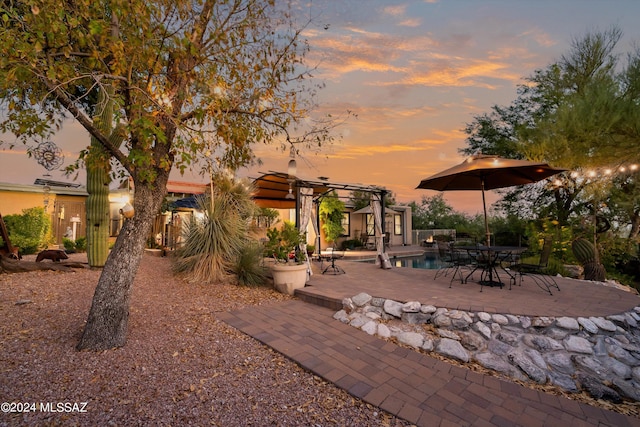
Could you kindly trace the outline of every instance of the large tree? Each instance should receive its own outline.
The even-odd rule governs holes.
[[[637,146],[640,127],[638,105],[640,89],[640,56],[638,50],[629,54],[625,67],[615,49],[623,33],[613,26],[610,30],[590,32],[573,41],[570,50],[557,61],[542,69],[536,70],[518,89],[518,97],[508,107],[494,106],[491,112],[477,116],[466,128],[468,146],[461,150],[467,154],[481,152],[515,158],[541,160],[575,171],[583,170],[591,166],[615,166],[621,162],[636,162],[640,161]],[[536,185],[502,191],[505,196],[499,205],[507,212],[525,217],[551,216],[566,225],[571,217],[584,214],[589,202],[588,192],[583,191],[591,184],[592,180],[566,174],[553,178],[562,180],[560,185]]]
[[[331,138],[329,125],[307,120],[317,86],[305,84],[310,71],[303,66],[307,46],[288,7],[274,0],[126,0],[99,0],[88,2],[59,2],[52,0],[5,0],[0,10],[0,100],[3,111],[0,129],[28,144],[35,137],[46,138],[59,129],[66,117],[70,116],[83,126],[132,179],[135,189],[134,216],[126,221],[99,279],[88,319],[77,349],[101,350],[125,345],[132,284],[142,256],[147,233],[162,204],[170,171],[174,166],[182,170],[204,155],[218,167],[236,168],[254,160],[251,145],[276,141],[285,144],[308,141],[307,135],[317,144]],[[114,107],[114,125],[123,127],[124,144],[117,143],[93,120],[86,101],[92,93],[108,85]],[[289,129],[294,129],[300,140],[289,134]]]

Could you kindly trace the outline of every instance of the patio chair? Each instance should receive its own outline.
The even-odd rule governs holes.
[[[344,252],[340,251],[336,251],[334,247],[332,248],[327,248],[327,251],[330,251],[330,255],[328,256],[328,260],[332,261],[330,265],[323,269],[322,274],[331,274],[335,275],[342,274],[346,274],[346,272],[339,266],[335,263],[336,260],[344,257]]]
[[[470,255],[469,250],[457,248],[450,246],[450,254],[453,274],[449,286],[450,289],[454,280],[458,277],[461,283],[465,283],[469,276],[471,276],[476,268],[477,261],[475,256]],[[463,273],[463,269],[469,270],[466,276]]]
[[[434,278],[435,280],[442,274],[447,277],[449,271],[453,266],[450,246],[447,242],[437,241],[438,255],[438,259],[439,267],[436,271]]]
[[[544,241],[538,264],[524,263],[518,263],[511,265],[511,269],[517,272],[519,279],[519,286],[521,286],[524,275],[530,277],[538,287],[552,295],[551,288],[554,287],[560,292],[560,288],[554,278],[546,273],[546,271],[553,246],[553,239],[550,237],[546,237]]]

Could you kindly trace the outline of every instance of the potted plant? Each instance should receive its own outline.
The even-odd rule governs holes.
[[[275,228],[267,230],[268,241],[265,247],[265,256],[272,257],[277,261],[271,266],[271,270],[274,282],[274,287],[279,291],[293,296],[295,289],[304,288],[308,277],[307,272],[306,255],[306,251],[301,250],[301,245],[306,245],[306,238],[305,234],[298,231],[292,222],[285,222],[280,230]]]

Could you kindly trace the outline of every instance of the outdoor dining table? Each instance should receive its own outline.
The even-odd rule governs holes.
[[[470,277],[477,271],[481,271],[480,279],[478,282],[481,286],[481,291],[483,286],[499,286],[501,289],[504,284],[501,279],[497,269],[501,269],[509,278],[510,284],[515,283],[516,277],[506,270],[502,264],[504,262],[512,262],[517,258],[513,257],[527,250],[527,247],[517,246],[495,246],[475,245],[473,246],[460,246],[459,249],[466,250],[469,255],[469,259],[473,260],[473,268],[470,273],[466,276],[463,282],[467,282]]]

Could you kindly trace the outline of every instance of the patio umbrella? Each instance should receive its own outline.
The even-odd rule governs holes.
[[[533,183],[566,170],[567,169],[554,168],[545,163],[534,162],[523,160],[508,159],[490,155],[476,155],[455,166],[434,175],[421,181],[417,188],[442,191],[463,190],[481,190],[484,212],[484,220],[488,246],[490,242],[490,234],[488,225],[485,195],[485,190],[489,190]]]

